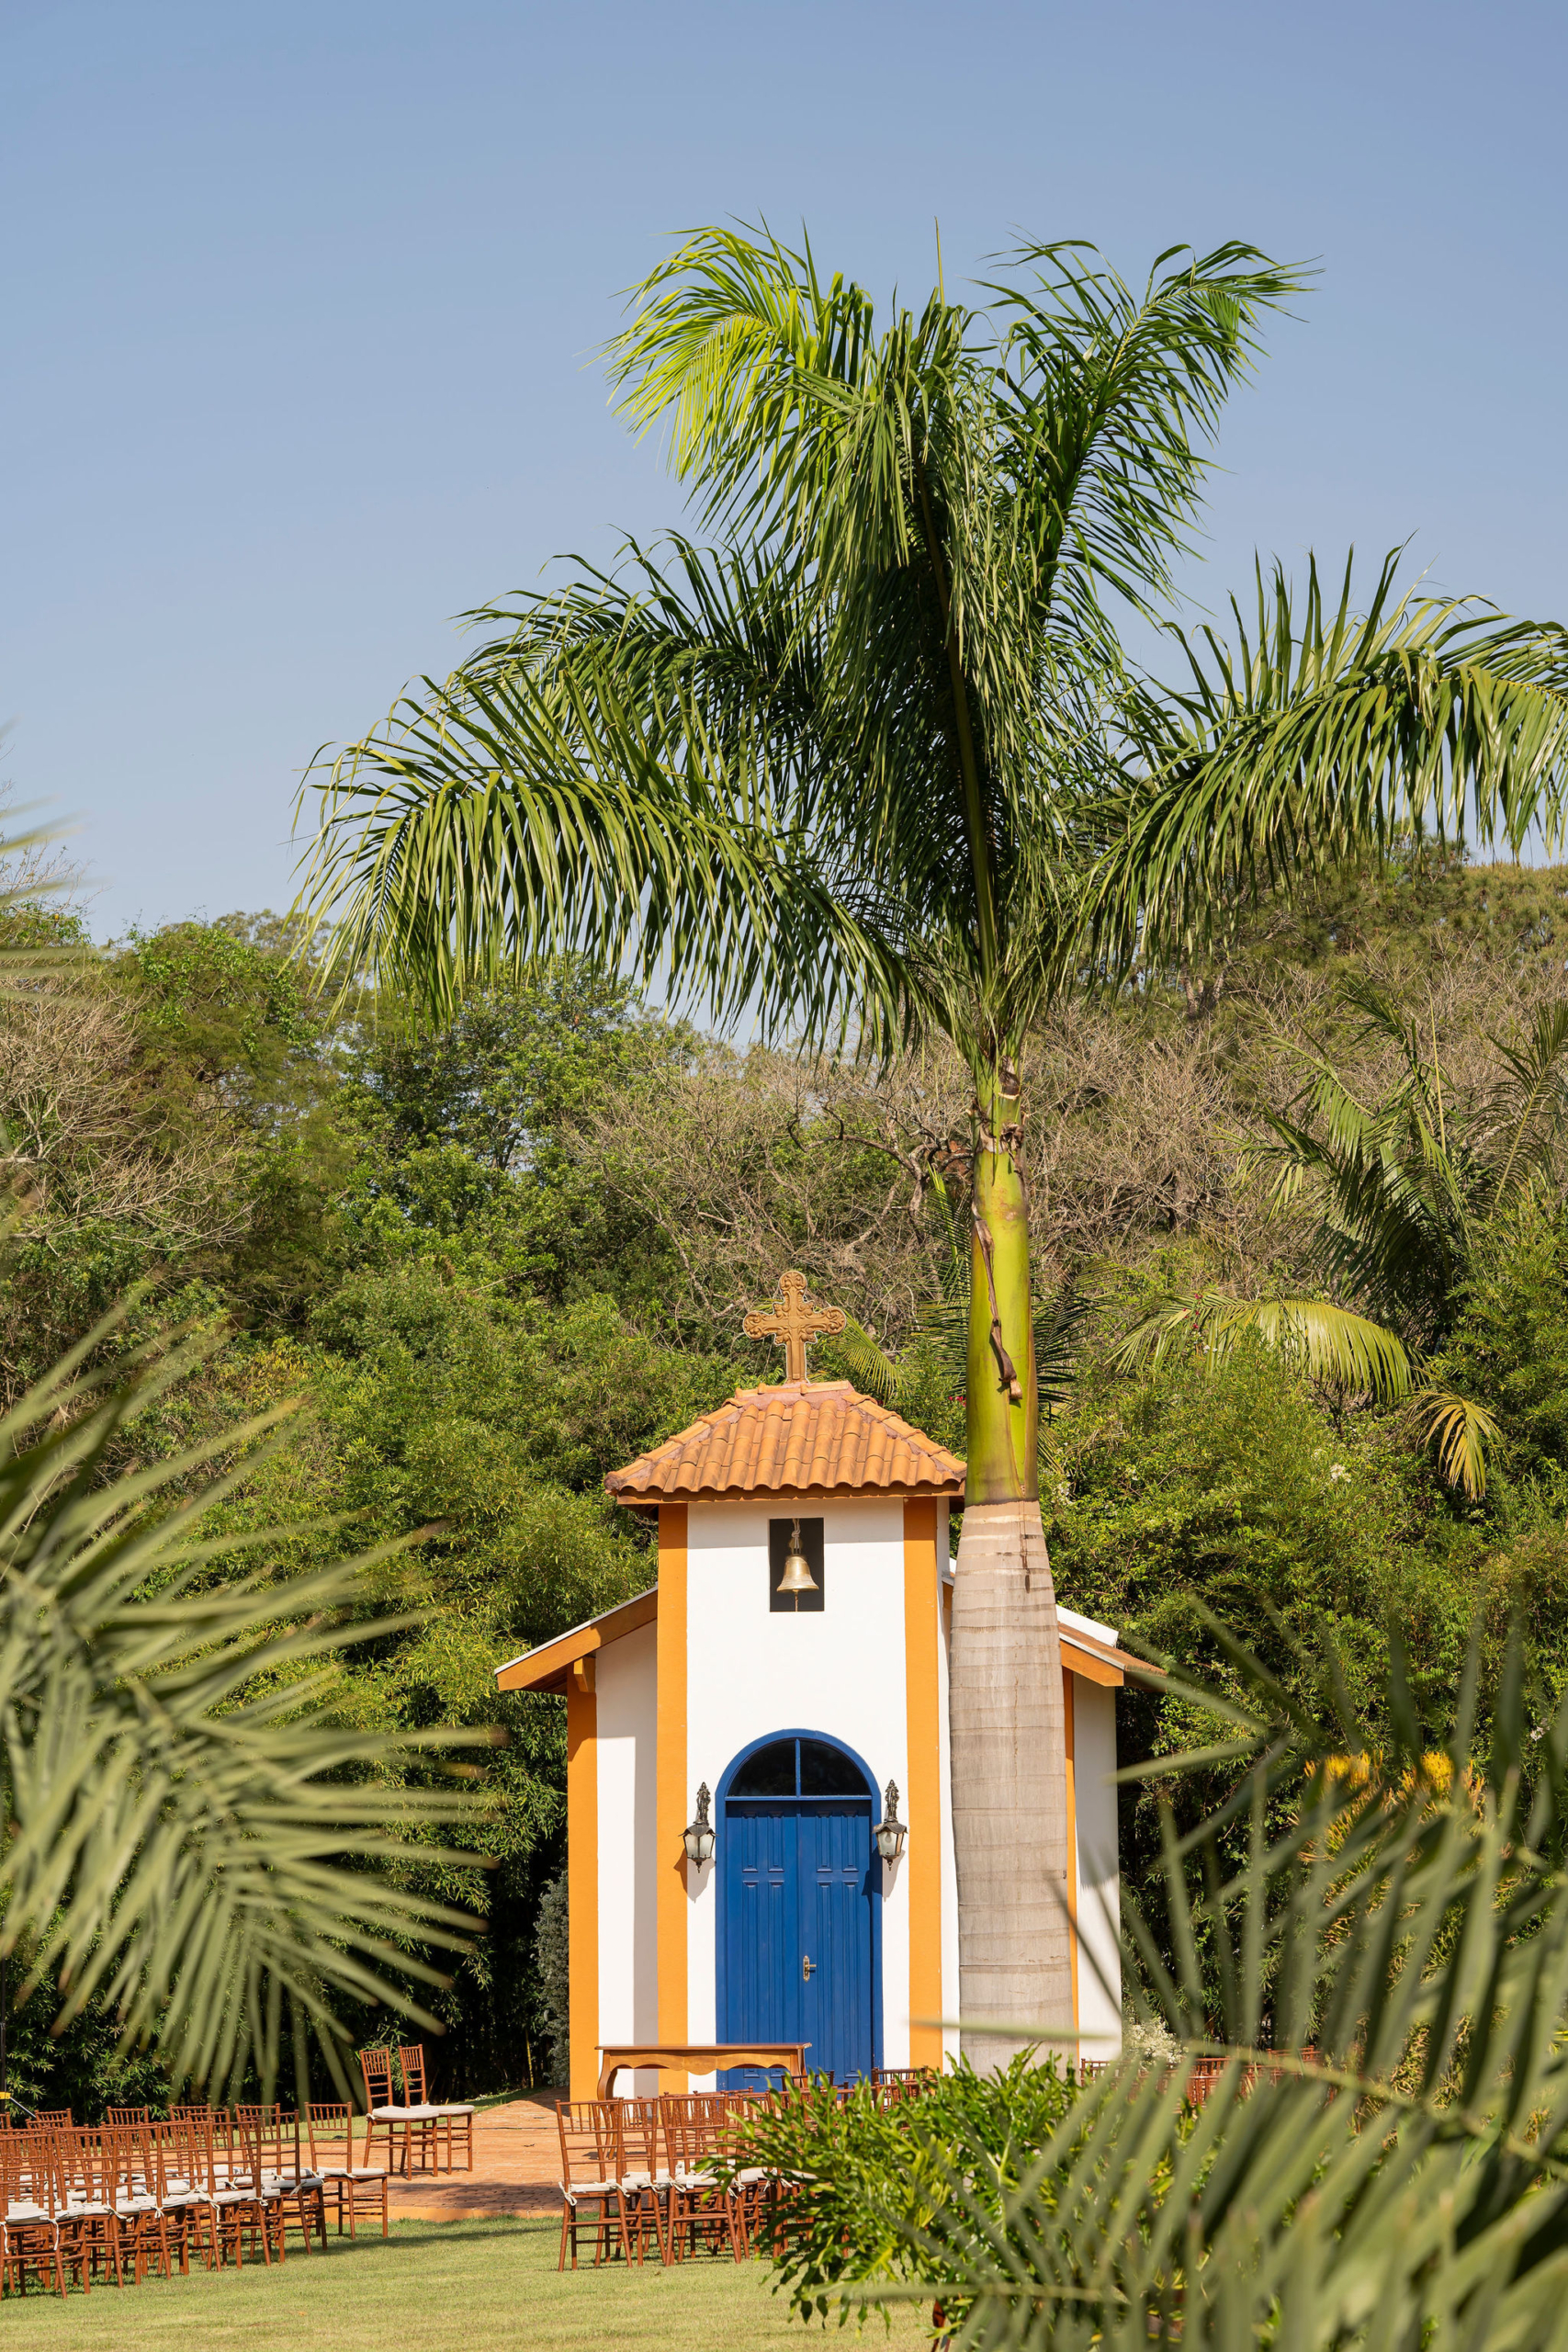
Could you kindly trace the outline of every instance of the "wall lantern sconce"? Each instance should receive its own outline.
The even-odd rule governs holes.
[[[709,1819],[710,1792],[705,1781],[700,1786],[697,1795],[695,1816],[683,1831],[683,1843],[687,1859],[699,1868],[710,1861],[715,1849],[716,1834]]]
[[[890,1781],[886,1786],[884,1798],[885,1816],[874,1828],[873,1835],[878,1854],[885,1862],[895,1862],[903,1852],[908,1829],[897,1817],[899,1792],[896,1782]]]

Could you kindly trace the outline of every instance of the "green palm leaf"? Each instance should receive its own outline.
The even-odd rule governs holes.
[[[1444,1386],[1424,1385],[1412,1398],[1414,1419],[1422,1441],[1433,1447],[1440,1473],[1450,1484],[1461,1487],[1472,1499],[1481,1500],[1486,1490],[1486,1451],[1500,1444],[1502,1433],[1493,1416],[1478,1404]]]
[[[410,1621],[354,1622],[363,1594],[359,1563],[276,1579],[265,1572],[266,1531],[222,1543],[205,1539],[184,1491],[221,1453],[254,1454],[269,1424],[253,1422],[157,1467],[116,1476],[110,1466],[123,1426],[195,1361],[189,1353],[130,1367],[116,1385],[82,1368],[113,1334],[105,1325],[0,1421],[0,1724],[11,1826],[0,1862],[1,1949],[30,1951],[24,1996],[52,1976],[65,2020],[99,1993],[119,2011],[126,2042],[156,2041],[176,2079],[231,2084],[253,2063],[270,2098],[286,2037],[313,2035],[344,2087],[333,1994],[382,2001],[434,2025],[406,1986],[442,1982],[428,1951],[464,1949],[472,1921],[418,1893],[411,1870],[475,1861],[432,1840],[433,1834],[471,1816],[476,1799],[440,1783],[439,1752],[489,1739],[485,1733],[378,1736],[339,1720],[335,1652]],[[261,1558],[239,1581],[218,1580],[222,1563],[246,1551]],[[207,1486],[198,1501],[217,1502],[246,1475],[246,1464]],[[405,1775],[434,1766],[437,1785],[409,1786]]]
[[[1248,1334],[1273,1351],[1291,1356],[1312,1379],[1385,1401],[1408,1396],[1411,1386],[1411,1361],[1399,1337],[1379,1324],[1326,1301],[1303,1296],[1239,1301],[1217,1294],[1191,1295],[1171,1293],[1126,1333],[1112,1353],[1111,1362],[1121,1371],[1158,1367],[1178,1345],[1196,1343],[1212,1363],[1223,1362]]]
[[[1325,597],[1314,558],[1301,611],[1282,571],[1258,571],[1255,628],[1233,602],[1235,648],[1207,628],[1190,637],[1172,629],[1190,671],[1185,690],[1145,689],[1128,701],[1128,725],[1142,775],[1115,805],[1119,836],[1108,848],[1099,885],[1101,922],[1115,931],[1137,909],[1149,934],[1173,945],[1205,935],[1219,908],[1367,853],[1386,854],[1406,826],[1451,841],[1475,834],[1517,846],[1535,824],[1554,840],[1568,765],[1568,639],[1560,628],[1501,620],[1462,601],[1396,594],[1397,550],[1385,560],[1365,610],[1357,611],[1348,562],[1337,605]]]

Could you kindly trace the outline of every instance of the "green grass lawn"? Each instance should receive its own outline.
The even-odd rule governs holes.
[[[327,2255],[290,2252],[282,2271],[253,2267],[145,2282],[139,2288],[95,2287],[91,2295],[7,2297],[0,2334],[4,2352],[69,2346],[69,2352],[152,2352],[152,2348],[319,2346],[330,2352],[490,2352],[490,2348],[669,2346],[686,2352],[734,2352],[809,2339],[770,2288],[771,2271],[761,2260],[739,2266],[705,2256],[666,2272],[658,2266],[556,2273],[558,2223],[498,2219],[466,2222],[402,2222],[384,2243],[378,2234],[330,2242]],[[891,2338],[874,2313],[867,2324],[866,2343],[910,2347],[929,2340],[925,2308],[895,2310]]]

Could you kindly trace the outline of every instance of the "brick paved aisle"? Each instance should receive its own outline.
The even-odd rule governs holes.
[[[406,2181],[392,2174],[388,2211],[392,2220],[464,2220],[503,2214],[533,2215],[559,2214],[559,2147],[556,2116],[556,2093],[537,2092],[481,2111],[474,2120],[474,2171],[437,2175],[417,2174]]]

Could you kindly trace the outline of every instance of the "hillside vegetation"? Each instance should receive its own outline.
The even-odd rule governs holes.
[[[577,966],[475,1001],[449,1028],[419,1031],[394,1002],[328,1002],[273,919],[173,925],[0,1001],[0,1102],[14,1216],[0,1296],[0,1375],[8,1396],[128,1292],[134,1332],[193,1324],[212,1341],[202,1370],[128,1427],[126,1447],[149,1459],[286,1399],[303,1408],[223,1515],[295,1531],[276,1545],[279,1572],[352,1545],[392,1544],[367,1583],[365,1610],[423,1609],[423,1629],[383,1637],[345,1671],[342,1705],[385,1724],[502,1724],[510,1736],[489,1768],[491,1871],[445,1889],[485,1913],[488,1932],[446,1996],[445,2082],[479,2091],[544,2071],[547,2019],[529,1957],[540,1892],[561,1860],[564,1739],[558,1701],[496,1696],[493,1666],[647,1582],[647,1533],[602,1498],[604,1472],[778,1364],[739,1329],[743,1312],[793,1263],[897,1360],[908,1411],[961,1450],[963,1406],[928,1312],[952,1265],[948,1205],[969,1143],[963,1074],[935,1053],[878,1069],[741,1048],[695,1033]],[[1214,1617],[1301,1688],[1337,1671],[1375,1715],[1379,1663],[1402,1644],[1415,1702],[1436,1736],[1450,1720],[1465,1645],[1478,1622],[1495,1686],[1510,1609],[1520,1611],[1542,1707],[1568,1683],[1568,1236],[1555,1063],[1529,1112],[1528,1168],[1498,1172],[1521,1053],[1568,995],[1568,871],[1436,865],[1413,855],[1385,876],[1354,876],[1311,905],[1247,917],[1201,967],[1145,974],[1112,1000],[1086,987],[1037,1030],[1023,1077],[1031,1213],[1043,1294],[1072,1298],[1073,1351],[1043,1448],[1047,1519],[1058,1595],[1160,1657],[1223,1665]],[[1369,1113],[1387,1104],[1417,1069],[1450,1170],[1416,1245],[1370,1275],[1330,1250],[1312,1182],[1280,1188],[1280,1127],[1324,1141],[1322,1073]],[[1424,1370],[1490,1417],[1483,1492],[1448,1475],[1415,1408],[1316,1378],[1305,1355],[1247,1333],[1213,1344],[1226,1302],[1332,1296],[1393,1329]],[[12,2026],[17,2086],[86,2114],[152,2073],[109,2063],[110,2022],[92,2018],[53,2046],[36,2002]],[[1123,1748],[1158,1752],[1193,1729],[1130,1697]],[[1205,1306],[1137,1363],[1121,1347],[1139,1322],[1184,1300]],[[1145,1872],[1155,1834],[1148,1799],[1127,1799],[1125,1865]],[[864,1377],[854,1346],[817,1351],[816,1373]],[[21,913],[16,934],[73,936],[73,918]],[[1372,995],[1404,1031],[1368,1020]]]

